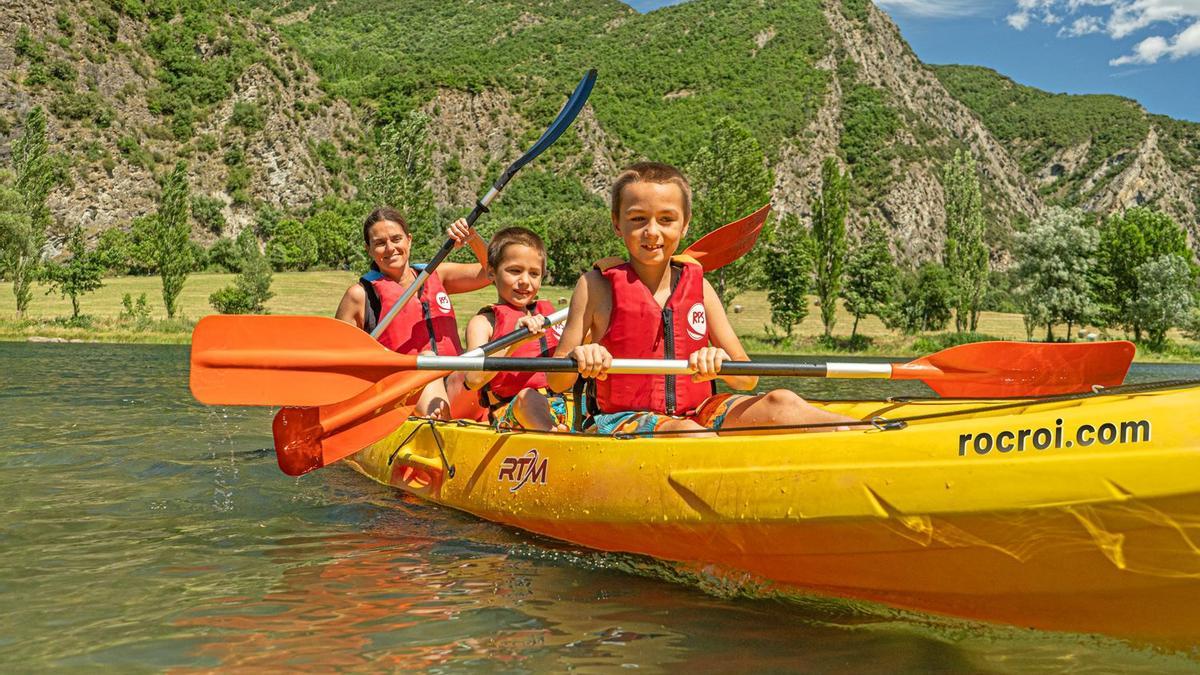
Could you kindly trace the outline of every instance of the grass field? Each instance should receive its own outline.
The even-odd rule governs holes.
[[[180,313],[175,321],[167,321],[158,277],[121,277],[106,279],[104,287],[81,298],[81,312],[90,318],[77,326],[66,320],[72,312],[69,299],[46,294],[44,287],[37,286],[25,320],[16,320],[15,305],[10,283],[0,283],[0,339],[19,340],[42,338],[92,341],[188,343],[192,323],[213,311],[207,300],[211,293],[233,282],[232,274],[194,274],[189,277],[180,297]],[[769,336],[770,313],[765,291],[747,291],[727,309],[735,329],[745,342],[749,352],[814,353],[846,352],[845,339],[850,335],[854,317],[840,310],[833,336],[842,338],[840,345],[821,341],[822,327],[815,305],[788,343]],[[338,270],[296,273],[275,273],[272,288],[275,295],[266,305],[272,314],[331,315],[346,288],[356,280],[355,274]],[[856,353],[887,355],[906,355],[928,350],[928,340],[914,346],[915,338],[890,331],[877,318],[869,317],[860,322],[858,333],[870,339],[856,346]],[[1004,339],[1026,339],[1021,315],[985,311],[980,317],[979,332]],[[151,308],[151,320],[139,326],[120,320],[123,296],[128,293],[135,298],[144,292]],[[461,326],[478,308],[495,300],[494,290],[487,288],[453,297]],[[1173,335],[1180,348],[1163,355],[1139,354],[1139,359],[1148,357],[1154,360],[1200,360],[1200,350],[1195,343],[1182,342],[1180,335]],[[564,307],[571,289],[562,287],[545,287],[540,295],[558,305]],[[1064,336],[1065,326],[1057,329],[1057,335]]]

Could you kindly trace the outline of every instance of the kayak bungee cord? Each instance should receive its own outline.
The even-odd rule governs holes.
[[[861,421],[883,431],[893,431],[907,428],[910,423],[972,415],[1010,409],[1101,397],[1154,392],[1200,385],[1200,378],[1127,384],[1111,387],[1099,387],[1092,391],[1043,397],[1010,399],[998,404],[897,418],[886,418],[881,415],[874,415]],[[776,431],[782,430],[802,432],[826,430],[846,426],[842,421],[804,424],[733,427],[722,431],[737,432]],[[415,429],[400,443],[392,454],[393,458],[415,435],[427,422],[433,430],[439,424],[492,429],[491,424],[469,420],[435,420],[427,418],[409,417],[410,421],[418,420],[423,423]],[[618,440],[629,440],[667,436],[690,436],[713,433],[711,429],[689,429],[683,430],[628,432],[615,433],[610,436]],[[531,433],[566,436],[579,435],[579,431],[530,430],[515,428],[496,431],[502,434],[526,434]],[[904,401],[926,402],[963,400],[947,397],[904,397]]]

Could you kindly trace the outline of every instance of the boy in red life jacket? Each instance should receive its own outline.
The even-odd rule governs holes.
[[[447,234],[460,245],[469,244],[479,262],[467,264],[445,262],[437,267],[420,289],[395,316],[378,338],[380,343],[399,353],[453,355],[461,353],[457,323],[449,295],[478,289],[487,285],[488,278],[482,264],[486,259],[486,248],[482,238],[460,218],[448,227]],[[368,254],[372,261],[371,270],[345,292],[335,316],[368,332],[373,330],[418,275],[409,262],[412,239],[405,221],[397,210],[387,207],[374,209],[364,222],[363,235]],[[448,419],[450,396],[462,389],[462,374],[457,374],[431,383],[424,388],[415,409],[417,415]]]
[[[672,257],[687,233],[691,212],[691,189],[685,177],[673,166],[647,162],[630,166],[619,175],[612,189],[612,225],[628,251],[629,262],[588,272],[579,280],[572,296],[569,316],[554,356],[570,356],[578,363],[578,373],[548,373],[549,388],[559,392],[571,387],[578,375],[596,379],[596,432],[603,434],[664,431],[729,431],[737,427],[861,422],[816,408],[791,391],[779,389],[763,395],[715,394],[711,381],[719,377],[732,389],[753,390],[758,377],[719,375],[723,361],[749,361],[713,288],[703,277],[701,265],[687,256]],[[606,374],[613,357],[687,359],[694,376]]]
[[[546,268],[545,244],[537,234],[525,228],[511,227],[496,232],[488,245],[487,272],[497,288],[498,302],[482,309],[467,323],[467,349],[474,349],[494,339],[526,326],[535,337],[508,349],[505,355],[517,357],[548,356],[558,344],[558,329],[544,327],[544,318],[556,311],[551,302],[537,298]],[[480,391],[482,403],[488,407],[490,420],[500,429],[515,429],[567,431],[565,402],[561,396],[546,396],[546,373],[518,372],[472,372],[466,374],[466,388]]]

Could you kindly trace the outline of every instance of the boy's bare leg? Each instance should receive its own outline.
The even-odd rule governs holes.
[[[794,392],[783,389],[777,389],[762,395],[747,397],[734,403],[725,417],[721,433],[735,432],[737,427],[790,426],[813,424],[841,424],[835,427],[811,429],[807,431],[838,431],[868,428],[861,420],[823,410],[810,404]],[[759,430],[752,433],[793,433],[798,430],[784,428],[776,432]]]
[[[546,431],[551,430],[564,432],[569,430],[567,426],[557,422],[547,398],[540,392],[534,389],[527,388],[519,391],[513,405],[513,415],[518,424],[524,429]]]
[[[683,435],[680,437],[687,438],[698,438],[715,437],[717,434],[711,431],[700,433],[706,429],[694,421],[689,419],[677,419],[669,418],[664,421],[657,427],[656,431],[690,431],[697,432]]]

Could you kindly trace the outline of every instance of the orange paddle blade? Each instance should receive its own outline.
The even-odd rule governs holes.
[[[416,366],[416,357],[394,353],[357,328],[339,320],[324,317],[212,315],[199,320],[193,332],[191,352],[190,387],[195,399],[210,405],[321,405],[345,400],[361,392],[389,374]]]
[[[683,253],[699,261],[706,272],[715,270],[729,264],[742,257],[752,249],[757,240],[771,207],[769,203],[749,215],[711,231],[687,248]]]
[[[1085,392],[1097,385],[1107,387],[1117,386],[1123,382],[1135,353],[1135,345],[1125,341],[1094,343],[1031,343],[994,341],[973,343],[951,348],[893,367],[892,379],[921,379],[940,396],[959,398],[1033,397]]]
[[[333,463],[362,449],[388,435],[409,417],[424,386],[449,373],[442,371],[404,371],[389,375],[354,397],[339,403],[317,407],[285,407],[278,412],[273,423],[273,433],[279,467],[289,475],[300,475]]]

